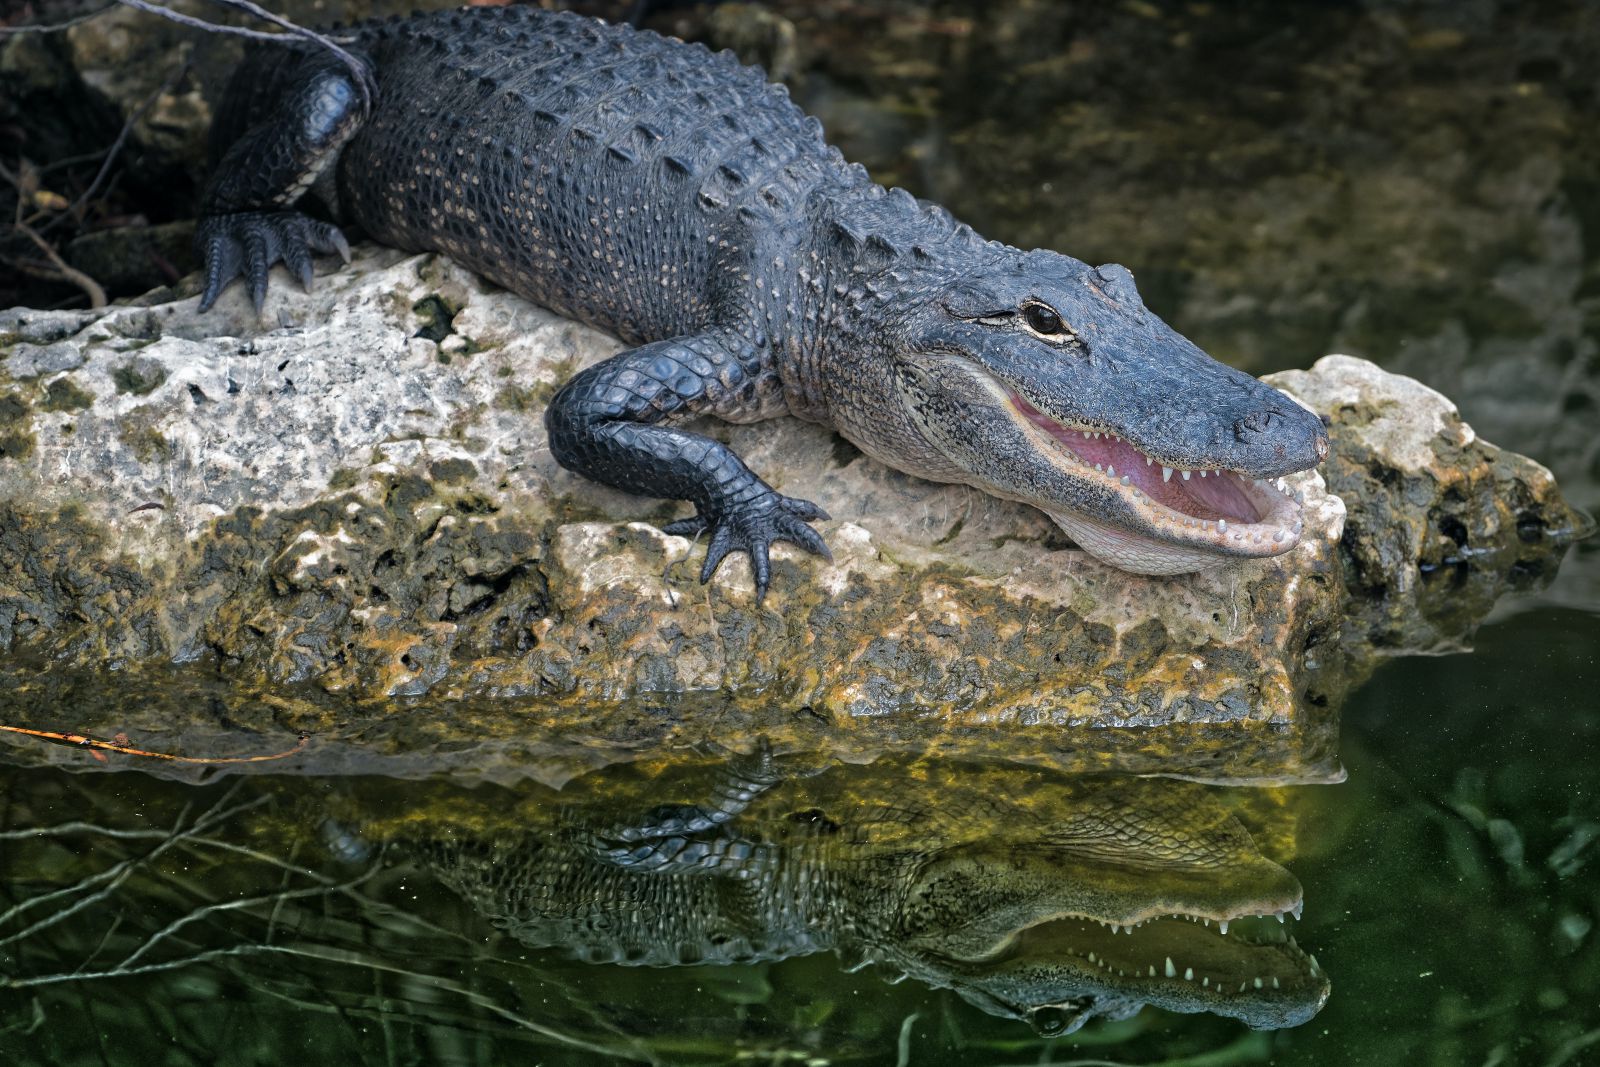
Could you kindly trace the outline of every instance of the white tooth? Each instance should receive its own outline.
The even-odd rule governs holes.
[[[1171,467],[1162,466],[1163,482],[1169,482],[1173,472]]]
[[[1188,981],[1193,981],[1194,973],[1192,968],[1186,968],[1184,972],[1184,979]]]
[[[1165,960],[1165,976],[1169,978],[1175,977],[1177,972],[1173,962],[1169,955]]]
[[[1275,533],[1274,542],[1279,543],[1286,539],[1288,533],[1284,530],[1280,529]]]
[[[1193,471],[1187,470],[1182,470],[1181,475],[1183,480],[1190,480]]]
[[[1155,976],[1156,972],[1154,965],[1149,965],[1148,970],[1148,976],[1153,977]]]
[[[1090,431],[1084,430],[1086,431],[1082,431],[1082,434],[1085,439],[1092,439],[1093,435]]]
[[[1205,975],[1202,979],[1202,987],[1209,987],[1209,977]]]
[[[1254,980],[1254,985],[1256,989],[1262,989],[1264,986],[1263,978],[1257,977]]]
[[[1107,463],[1107,474],[1111,476],[1115,477],[1114,465]]]
[[[1291,910],[1297,920],[1301,919],[1303,908],[1303,900],[1296,903]]]
[[[1208,472],[1202,469],[1199,473],[1201,478],[1205,478]]]
[[[1209,927],[1210,923],[1209,918],[1203,918],[1202,921],[1205,926]]]
[[[1219,920],[1219,927],[1221,934],[1225,936],[1228,932],[1229,924],[1228,920]]]
[[[1096,463],[1095,468],[1098,472],[1103,470],[1102,464]]]
[[[1278,989],[1282,987],[1278,977],[1274,976],[1271,981],[1274,989]]]
[[[1147,466],[1153,464],[1153,460],[1150,456],[1145,456]]]
[[[1216,523],[1218,532],[1226,532],[1226,520],[1219,518]]]
[[[1309,965],[1314,975],[1315,974],[1320,973],[1320,968],[1314,954],[1308,956]]]
[[[1094,952],[1090,951],[1087,955],[1088,961],[1092,963],[1096,961],[1096,956]]]
[[[1277,921],[1282,925],[1285,921],[1285,914],[1280,912],[1276,914]]]
[[[1120,480],[1121,484],[1125,486],[1130,485],[1130,480],[1129,476],[1124,475]]]
[[[1238,991],[1242,993],[1247,987],[1247,983],[1241,982],[1240,986]]]

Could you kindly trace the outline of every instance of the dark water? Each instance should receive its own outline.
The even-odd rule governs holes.
[[[184,784],[78,756],[84,774],[31,766],[17,738],[0,787],[0,1062],[24,1064],[532,1063],[1303,1064],[1600,1064],[1600,549],[1588,542],[1539,597],[1504,605],[1469,654],[1388,662],[1343,708],[1344,784],[1293,788],[1210,787],[1175,781],[1066,778],[1043,770],[937,764],[911,754],[865,767],[780,762],[769,775],[744,756],[684,752],[550,786],[257,774]],[[1016,0],[988,5],[778,4],[797,29],[796,92],[875,173],[946,202],[992,236],[1132,265],[1152,304],[1217,354],[1259,373],[1344,349],[1421,378],[1451,395],[1485,437],[1550,463],[1574,502],[1595,511],[1600,489],[1600,23],[1594,4],[1051,4]],[[1290,883],[1304,889],[1301,919],[1237,921],[1227,936],[1183,920],[1158,920],[1125,935],[1055,916],[1087,901],[1127,914],[1254,910],[1283,903]],[[1091,950],[1123,971],[1195,961],[1229,978],[1223,995],[1045,966]],[[70,721],[141,724],[110,679]],[[1065,1037],[1040,1036],[1089,1008],[1110,1014]],[[1148,998],[1214,1010],[1135,1009]],[[690,21],[693,32],[733,34],[737,25]]]
[[[1484,630],[1473,655],[1392,662],[1355,696],[1345,714],[1347,783],[1287,789],[1222,788],[1159,780],[1074,779],[1038,770],[884,761],[869,767],[782,766],[779,783],[725,825],[684,835],[719,852],[715,865],[649,848],[635,861],[623,829],[681,815],[690,801],[715,812],[731,761],[684,754],[656,765],[585,775],[563,788],[256,776],[193,787],[133,772],[82,774],[40,769],[9,773],[0,808],[0,1050],[14,1063],[280,1063],[296,1055],[350,1063],[654,1062],[1583,1064],[1600,1057],[1600,956],[1593,927],[1600,902],[1600,726],[1591,712],[1600,677],[1600,615],[1535,605]],[[1021,928],[1053,907],[1235,907],[1263,899],[1303,884],[1303,918],[1236,924],[1234,942],[1291,935],[1332,982],[1323,1008],[1286,988],[1251,1021],[1277,1027],[1273,1012],[1316,1013],[1301,1026],[1257,1031],[1232,1018],[1149,1009],[1052,1040],[963,1000],[1031,951],[1200,962],[1235,978],[1230,959],[1154,923],[1124,935],[1060,921],[1041,945],[1012,937],[1005,916],[1015,895],[1044,894]],[[1011,938],[994,960],[949,964],[966,952],[967,905]],[[923,949],[909,886],[936,883],[951,897]],[[1214,850],[1196,880],[1174,856],[1197,841]],[[755,962],[631,967],[710,952]],[[1217,835],[1244,827],[1248,866]],[[1108,988],[1140,1000],[1142,983],[1123,979]],[[1307,975],[1295,960],[1270,973]],[[787,874],[813,871],[811,890]]]

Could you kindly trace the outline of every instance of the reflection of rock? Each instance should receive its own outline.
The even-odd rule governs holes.
[[[747,718],[821,717],[861,744],[922,734],[982,748],[1002,733],[1043,760],[1073,763],[1084,743],[1060,727],[1176,727],[1162,740],[1141,729],[1121,734],[1119,767],[1158,771],[1179,743],[1216,756],[1207,776],[1335,776],[1327,718],[1305,719],[1306,653],[1337,635],[1351,594],[1405,607],[1418,563],[1442,562],[1432,542],[1388,530],[1439,528],[1439,514],[1459,512],[1476,551],[1519,542],[1513,520],[1483,525],[1496,506],[1459,495],[1489,492],[1492,479],[1409,475],[1415,443],[1384,436],[1359,401],[1398,387],[1382,371],[1335,362],[1288,383],[1312,398],[1354,388],[1357,402],[1333,404],[1336,440],[1403,479],[1392,500],[1353,480],[1351,505],[1382,523],[1345,529],[1344,506],[1313,473],[1294,480],[1307,497],[1308,534],[1287,556],[1173,580],[1149,580],[1106,569],[1066,545],[1043,515],[962,487],[931,485],[882,468],[823,429],[789,420],[742,427],[711,425],[781,489],[818,499],[837,519],[823,528],[836,556],[832,565],[780,551],[774,597],[757,608],[745,566],[725,566],[709,590],[694,583],[690,544],[657,529],[677,507],[620,495],[560,471],[550,459],[538,413],[556,383],[615,344],[481,283],[445,260],[374,250],[304,294],[279,281],[258,324],[235,289],[208,318],[165,296],[105,313],[9,312],[0,324],[0,639],[12,652],[48,655],[58,669],[210,658],[247,694],[301,682],[358,697],[537,697],[539,713],[569,724],[640,705],[730,704]],[[1548,532],[1572,525],[1542,469],[1501,461],[1496,478],[1523,479]],[[1432,443],[1442,464],[1487,462],[1458,450],[1461,429],[1446,425]],[[1232,761],[1265,732],[1283,745],[1271,768]],[[1483,552],[1467,565],[1499,567],[1513,557]],[[1517,561],[1550,550],[1548,540],[1517,551]]]
[[[1315,1014],[1328,995],[1328,981],[1274,917],[1300,909],[1300,886],[1289,873],[1260,854],[1240,822],[1203,788],[1177,782],[1044,779],[1029,770],[931,765],[839,769],[798,783],[759,773],[723,782],[711,807],[658,804],[682,777],[614,789],[580,780],[563,792],[564,823],[551,828],[548,809],[489,816],[510,826],[451,831],[415,848],[482,913],[530,947],[559,947],[586,961],[655,966],[762,961],[831,950],[856,967],[871,964],[956,993],[991,1014],[1026,1020],[1047,1036],[1071,1032],[1093,1017],[1125,1018],[1149,1003],[1179,1012],[1213,1011],[1261,1027],[1297,1026]],[[614,822],[639,793],[655,793],[656,807],[635,801],[637,822]]]

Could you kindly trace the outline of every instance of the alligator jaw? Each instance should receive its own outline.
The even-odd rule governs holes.
[[[1247,919],[1234,921],[1254,924],[1227,937],[1191,917],[1178,915],[1155,920],[1133,937],[1115,937],[1093,922],[1064,917],[1021,930],[1007,952],[1014,966],[1029,958],[1067,965],[1089,978],[1089,989],[1102,984],[1107,995],[1133,998],[1175,1011],[1207,1011],[1234,1017],[1261,1028],[1300,1024],[1315,1014],[1326,1000],[1329,982],[1314,958],[1299,947],[1292,935],[1276,924]]]
[[[1137,530],[1097,520],[1083,513],[1040,506],[1091,554],[1122,569],[1145,574],[1177,574],[1217,566],[1231,559],[1272,557],[1296,546],[1303,528],[1302,493],[1288,488],[1280,476],[1259,479],[1228,469],[1184,469],[1170,466],[1104,427],[1066,425],[1041,412],[1011,388],[1002,386],[1012,420],[1038,450],[1071,477],[1092,481],[1119,496],[1145,525]]]

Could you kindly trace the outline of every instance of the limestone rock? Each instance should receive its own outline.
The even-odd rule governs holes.
[[[825,429],[788,419],[752,426],[706,425],[780,490],[824,505],[832,564],[778,547],[772,596],[756,606],[745,560],[735,556],[706,588],[695,582],[700,548],[658,529],[686,506],[619,494],[558,469],[548,452],[540,417],[546,399],[576,369],[615,352],[616,342],[484,284],[447,260],[368,247],[306,295],[278,272],[259,321],[236,286],[207,317],[172,292],[98,312],[8,312],[0,316],[0,642],[12,664],[50,662],[49,674],[117,668],[133,679],[169,663],[203,664],[239,693],[274,694],[277,723],[323,731],[406,698],[484,707],[626,743],[740,737],[752,731],[823,730],[850,755],[917,737],[958,749],[1078,766],[1167,771],[1176,745],[1211,778],[1247,773],[1233,755],[1252,748],[1251,776],[1337,777],[1329,699],[1344,683],[1315,679],[1321,648],[1341,645],[1340,679],[1359,678],[1363,635],[1432,649],[1448,636],[1444,617],[1407,629],[1421,598],[1418,564],[1454,565],[1435,535],[1447,510],[1468,533],[1473,569],[1491,544],[1544,555],[1573,520],[1542,468],[1475,442],[1444,399],[1359,361],[1331,359],[1280,382],[1332,418],[1339,461],[1328,468],[1363,525],[1352,537],[1343,502],[1312,472],[1291,480],[1307,497],[1306,537],[1286,556],[1165,580],[1126,575],[1085,557],[1041,513],[961,487],[926,483],[880,466]],[[1275,739],[1277,760],[1259,761],[1262,738]],[[1407,434],[1379,413],[1408,412]],[[1542,539],[1525,544],[1535,516]]]

